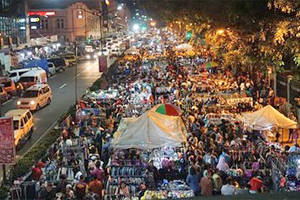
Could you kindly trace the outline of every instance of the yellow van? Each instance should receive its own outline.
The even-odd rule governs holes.
[[[40,110],[40,108],[50,104],[52,99],[52,91],[49,85],[47,84],[37,84],[30,87],[23,93],[21,98],[17,101],[17,105],[19,109],[23,109],[36,110],[36,111]]]
[[[11,117],[13,118],[14,138],[14,143],[17,150],[25,144],[26,140],[28,140],[31,136],[33,132],[34,122],[32,113],[28,110],[24,109],[14,109],[9,111],[4,115],[7,117]]]

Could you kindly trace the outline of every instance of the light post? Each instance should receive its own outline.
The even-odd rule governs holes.
[[[271,86],[271,79],[272,69],[269,65],[267,68],[268,80],[268,84],[270,88]]]
[[[216,33],[219,35],[221,35],[226,31],[223,29],[218,29]]]
[[[288,76],[287,74],[287,102],[290,103],[290,81],[292,80],[293,76],[289,74]]]
[[[77,61],[78,51],[77,42],[75,42],[75,55],[76,59],[75,72],[75,105],[77,105],[77,84],[78,80],[77,82],[78,65]]]

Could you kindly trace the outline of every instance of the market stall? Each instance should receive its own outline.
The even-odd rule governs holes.
[[[112,143],[112,147],[116,150],[112,158],[111,174],[113,181],[107,185],[110,197],[114,196],[114,189],[120,179],[128,184],[133,195],[138,190],[137,186],[142,182],[147,181],[149,182],[149,192],[146,196],[149,198],[154,198],[159,196],[172,198],[189,197],[193,196],[193,192],[190,191],[184,182],[177,180],[183,169],[181,169],[179,160],[181,159],[176,152],[176,148],[181,146],[182,142],[186,142],[187,136],[187,132],[183,122],[179,116],[181,111],[177,108],[169,104],[159,104],[139,117],[137,118],[123,118],[115,134]],[[147,169],[151,161],[154,165],[164,176],[160,177],[168,179],[160,182],[159,186],[161,190],[158,191],[155,183],[149,181]],[[167,174],[172,174],[172,176],[167,176]],[[130,153],[134,150],[134,154]],[[130,179],[125,177],[131,177]],[[174,176],[176,174],[179,176]]]
[[[264,130],[273,128],[273,126],[276,126],[282,128],[293,129],[297,128],[297,123],[286,117],[270,105],[268,105],[263,108],[255,112],[249,113],[244,113],[243,116],[244,121],[247,126],[254,130]]]
[[[149,149],[158,148],[166,146],[180,146],[182,142],[186,141],[187,132],[183,122],[180,117],[176,116],[169,116],[161,114],[157,112],[153,109],[151,109],[141,116],[137,118],[126,118],[122,120],[117,131],[114,135],[114,140],[112,143],[113,148],[122,149],[134,148],[141,149]]]

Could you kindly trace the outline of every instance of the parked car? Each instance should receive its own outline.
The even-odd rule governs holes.
[[[75,55],[73,54],[75,53],[65,53],[60,55],[65,61],[67,66],[75,66],[77,62],[77,59]]]
[[[0,87],[0,95],[1,103],[2,103],[10,99],[10,95],[2,88],[4,87]]]
[[[5,91],[6,92],[11,96],[14,95],[16,95],[17,89],[14,81],[10,78],[4,77],[0,77],[0,84],[1,86]]]
[[[60,71],[58,72],[60,72],[66,69],[67,67],[67,65],[65,61],[62,57],[54,57],[47,59],[48,63],[50,62],[54,64],[56,72]]]
[[[23,74],[32,70],[37,70],[42,68],[39,67],[34,67],[30,68],[24,68],[12,70],[8,72],[10,74],[8,75],[15,83],[18,82],[19,82],[19,80],[22,74]]]
[[[56,68],[54,63],[52,62],[46,62],[48,63],[48,67],[51,75],[52,76],[56,74]]]
[[[21,75],[21,77],[19,81],[25,89],[36,84],[42,84],[47,83],[47,75],[45,71],[43,70],[31,70]]]
[[[23,68],[26,68],[39,67],[46,71],[49,78],[52,75],[54,75],[56,71],[55,72],[55,67],[51,65],[50,64],[50,68],[46,59],[38,59],[36,60],[27,60],[22,62]]]

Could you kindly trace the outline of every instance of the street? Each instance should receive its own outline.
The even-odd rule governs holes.
[[[49,132],[55,126],[58,119],[67,111],[69,107],[75,103],[75,75],[76,67],[69,67],[64,71],[53,76],[48,79],[48,82],[53,92],[53,98],[50,106],[43,107],[40,111],[34,113],[34,121],[35,125],[34,131],[32,137],[21,150],[17,152],[17,159],[24,155],[41,137]],[[84,93],[86,89],[92,85],[95,80],[99,78],[101,74],[98,70],[98,61],[83,61],[78,64],[77,83],[77,98],[80,98]],[[5,114],[8,110],[17,108],[16,103],[19,98],[14,98],[9,101],[5,103],[2,108],[2,113]]]

